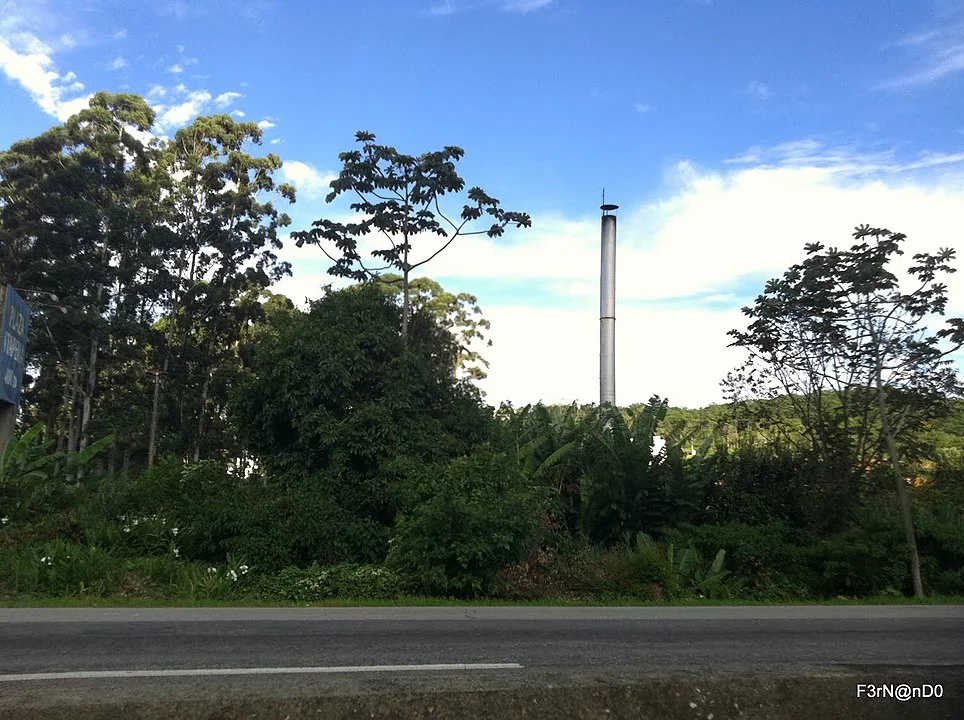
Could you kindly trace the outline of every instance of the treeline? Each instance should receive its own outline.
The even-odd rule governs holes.
[[[14,285],[33,307],[21,427],[42,421],[59,451],[72,452],[107,434],[113,438],[108,455],[111,472],[141,470],[162,453],[192,459],[244,457],[225,418],[226,399],[240,368],[240,352],[249,328],[262,316],[266,288],[291,270],[277,258],[280,231],[291,222],[281,207],[295,200],[294,187],[275,180],[282,161],[274,154],[257,154],[262,134],[255,123],[240,123],[225,115],[201,117],[163,143],[152,136],[155,113],[140,96],[100,93],[90,100],[90,107],[40,136],[18,142],[0,154],[0,283]]]
[[[361,151],[345,153],[336,191],[389,198],[356,206],[366,217],[357,225],[319,220],[305,242],[334,242],[342,254],[332,271],[359,282],[299,308],[269,287],[289,270],[275,255],[289,218],[272,203],[294,201],[294,189],[274,182],[280,159],[252,154],[261,139],[258,127],[223,116],[200,118],[165,143],[151,139],[153,112],[136,96],[99,94],[69,122],[0,154],[0,280],[21,289],[34,308],[21,432],[0,454],[0,595],[72,594],[289,600],[392,597],[403,593],[469,597],[677,600],[701,597],[769,600],[911,594],[964,595],[964,466],[959,388],[937,340],[959,343],[963,325],[931,341],[913,324],[944,298],[939,286],[922,298],[894,295],[882,264],[900,248],[887,230],[845,256],[808,245],[814,261],[767,285],[737,343],[759,352],[725,382],[731,402],[699,411],[673,409],[659,396],[637,407],[490,407],[474,384],[486,364],[473,348],[488,327],[473,296],[447,292],[432,280],[411,277],[410,242],[422,232],[451,241],[473,221],[488,215],[490,236],[530,221],[474,187],[459,224],[446,231],[436,215],[439,195],[464,187],[454,168],[460,148],[408,157],[360,132]],[[378,230],[391,242],[382,270],[360,267],[357,238]],[[851,283],[857,309],[887,301],[897,308],[858,321],[838,307],[851,296],[825,294]],[[950,257],[917,256],[931,282]],[[908,335],[885,335],[885,321],[900,311]]]

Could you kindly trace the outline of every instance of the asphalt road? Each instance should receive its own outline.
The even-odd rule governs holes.
[[[889,672],[911,669],[926,676],[964,675],[964,606],[824,607],[634,608],[560,608],[520,607],[224,609],[0,609],[0,709],[53,696],[181,696],[212,691],[287,694],[319,690],[346,693],[391,689],[485,689],[539,685],[562,686],[587,682],[749,676],[831,675],[845,673],[868,682],[884,682]],[[106,673],[92,678],[62,674],[80,672]]]

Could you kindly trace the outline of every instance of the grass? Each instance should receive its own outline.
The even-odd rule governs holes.
[[[495,599],[464,600],[410,596],[402,596],[393,600],[338,599],[306,603],[281,602],[248,598],[238,598],[226,600],[206,600],[76,596],[61,597],[24,597],[0,599],[0,608],[175,608],[224,607],[274,608],[297,607],[433,607],[456,606],[479,607],[503,606],[522,607],[572,607],[595,606],[615,607],[624,606],[655,607],[758,606],[791,606],[902,605],[964,605],[964,597],[944,596],[929,597],[922,600],[904,597],[839,598],[823,600],[763,601],[694,599],[670,602],[640,601],[629,598],[617,598],[589,601],[556,600],[514,601]]]

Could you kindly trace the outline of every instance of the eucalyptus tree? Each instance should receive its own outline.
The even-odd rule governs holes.
[[[936,332],[929,327],[946,313],[947,286],[937,281],[938,274],[955,272],[951,265],[956,252],[948,248],[914,255],[902,288],[900,278],[888,268],[891,260],[902,255],[906,235],[863,225],[853,232],[855,243],[846,251],[811,242],[806,246],[807,260],[790,268],[781,279],[771,280],[753,306],[742,311],[753,320],[746,331],[731,330],[735,345],[748,349],[751,358],[738,375],[730,379],[731,389],[760,393],[779,389],[802,400],[796,404],[808,436],[816,446],[848,442],[852,437],[891,465],[904,526],[915,597],[924,596],[910,500],[901,457],[924,422],[946,409],[948,398],[961,394],[962,387],[949,355],[964,346],[964,318],[946,319],[944,328]],[[828,409],[822,398],[828,387],[837,396],[837,405]]]
[[[341,153],[338,157],[344,165],[325,200],[330,203],[344,193],[356,200],[349,208],[363,216],[360,221],[343,223],[328,219],[315,220],[312,230],[291,233],[299,247],[306,243],[318,245],[333,263],[329,274],[361,281],[373,279],[385,271],[398,270],[402,299],[401,333],[403,346],[407,346],[409,321],[412,314],[410,292],[412,272],[433,260],[458,237],[483,234],[493,238],[501,236],[508,225],[513,224],[518,228],[531,226],[531,218],[526,213],[502,209],[500,202],[476,186],[470,189],[459,216],[453,219],[442,210],[440,199],[449,194],[462,192],[466,182],[457,174],[456,163],[465,156],[462,148],[451,146],[417,156],[402,154],[393,147],[376,144],[376,135],[360,130],[355,137],[362,148]],[[366,265],[360,240],[373,232],[380,233],[385,244],[371,250],[371,256],[385,265],[373,268]],[[442,237],[441,244],[419,261],[412,258],[413,240],[427,236]],[[490,225],[485,229],[470,230],[485,215]],[[335,246],[330,253],[326,243]]]
[[[173,374],[178,378],[178,427],[192,426],[192,437],[180,437],[178,450],[198,456],[203,442],[211,392],[221,366],[234,362],[240,324],[247,315],[239,305],[239,299],[252,291],[258,292],[290,272],[289,264],[279,261],[276,251],[283,247],[278,231],[290,224],[290,217],[275,206],[275,201],[295,202],[295,189],[289,184],[275,182],[274,174],[283,164],[273,152],[263,156],[250,153],[251,146],[261,146],[262,130],[254,123],[237,123],[228,114],[197,118],[191,125],[178,131],[164,149],[161,162],[168,179],[164,203],[167,220],[179,243],[170,261],[177,281],[166,299],[166,320],[160,366],[161,377]],[[148,461],[151,465],[156,455],[161,383],[156,381],[152,406]]]
[[[61,448],[71,450],[86,447],[95,419],[95,406],[103,389],[97,378],[136,339],[144,318],[151,313],[144,301],[164,285],[163,260],[167,249],[155,213],[158,195],[153,177],[157,158],[156,145],[145,142],[155,114],[143,99],[134,95],[97,93],[87,107],[62,124],[34,138],[19,142],[0,155],[0,233],[3,239],[4,281],[57,297],[57,302],[39,304],[31,345],[30,365],[39,370],[26,394],[29,402],[40,402],[48,419],[59,419]]]

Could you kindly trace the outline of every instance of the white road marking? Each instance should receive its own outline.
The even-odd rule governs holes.
[[[0,675],[0,682],[77,679],[146,678],[212,676],[349,673],[425,671],[482,670],[522,669],[523,665],[515,663],[457,663],[451,664],[393,665],[296,667],[266,668],[213,668],[158,670],[129,670],[85,671],[15,674]]]

